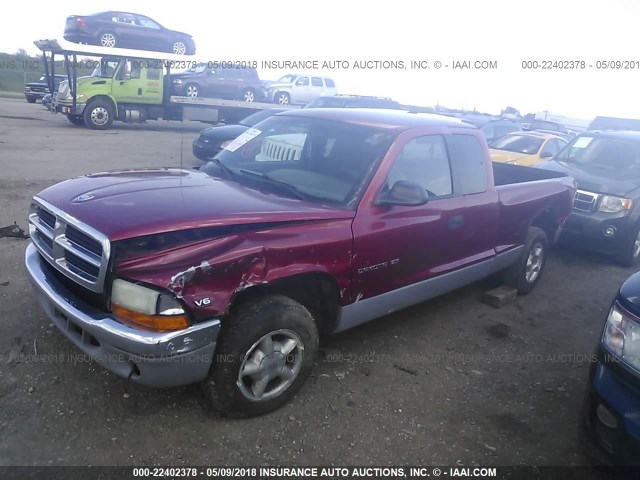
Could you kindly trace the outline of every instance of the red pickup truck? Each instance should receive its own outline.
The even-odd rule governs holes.
[[[163,169],[92,174],[53,185],[34,197],[29,214],[31,242],[26,251],[26,266],[37,297],[49,317],[80,350],[119,376],[150,386],[168,386],[202,382],[207,396],[222,413],[238,416],[261,414],[282,406],[301,386],[312,369],[320,335],[343,331],[499,272],[522,293],[528,293],[541,278],[548,246],[571,209],[575,182],[562,173],[509,165],[491,165],[486,144],[479,130],[454,118],[397,111],[337,109],[305,109],[272,116],[233,141],[212,161],[199,170]]]

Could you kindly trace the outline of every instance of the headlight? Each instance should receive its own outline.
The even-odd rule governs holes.
[[[189,320],[183,308],[170,292],[164,293],[133,283],[117,278],[113,283],[112,288],[111,305],[114,316],[123,323],[133,326],[155,331],[169,331],[183,329],[189,327]]]
[[[599,210],[600,212],[611,213],[617,213],[626,210],[630,209],[632,206],[632,200],[624,198],[604,195],[601,199]]]
[[[617,305],[614,305],[609,314],[603,334],[602,341],[603,345],[612,353],[636,369],[640,371],[640,323],[635,319],[631,317]]]
[[[233,140],[226,140],[220,144],[220,149],[223,149],[229,145]]]
[[[505,162],[507,164],[517,165],[517,161],[515,160],[510,160]]]
[[[174,79],[173,82],[173,84],[180,85],[184,82],[180,79]]]

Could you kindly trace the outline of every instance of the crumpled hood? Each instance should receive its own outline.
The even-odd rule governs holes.
[[[553,160],[536,165],[536,167],[568,174],[576,180],[578,189],[598,193],[609,194],[619,196],[625,196],[629,194],[640,187],[640,178],[630,178],[623,172],[590,167],[585,165],[579,165]]]
[[[36,196],[105,234],[112,241],[153,234],[198,228],[237,225],[327,220],[353,218],[354,214],[352,210],[328,207],[273,194],[268,187],[261,191],[227,180],[216,178],[195,170],[166,169],[97,173],[61,182],[42,191]]]

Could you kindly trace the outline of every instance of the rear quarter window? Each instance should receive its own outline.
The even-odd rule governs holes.
[[[456,192],[465,195],[485,192],[488,186],[486,164],[487,160],[483,146],[479,140],[474,135],[458,134],[446,136],[446,140],[450,158]]]
[[[333,88],[335,87],[335,84],[333,80],[328,78],[326,78],[324,79],[326,87]]]

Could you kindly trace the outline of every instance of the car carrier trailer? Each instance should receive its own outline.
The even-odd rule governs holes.
[[[52,110],[66,115],[71,123],[95,129],[108,129],[114,121],[138,123],[150,120],[191,120],[212,123],[234,123],[259,110],[274,108],[274,104],[210,98],[191,98],[171,95],[170,70],[182,70],[197,65],[198,61],[189,56],[147,51],[76,44],[61,40],[41,40],[33,42],[42,52],[45,74],[51,90],[55,71],[56,56],[62,56],[64,72],[68,79],[62,82],[53,100]],[[92,75],[78,77],[78,66],[90,67],[93,71]],[[300,107],[290,106],[284,108],[293,109]]]

